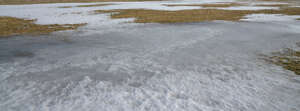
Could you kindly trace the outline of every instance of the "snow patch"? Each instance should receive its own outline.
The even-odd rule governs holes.
[[[300,18],[300,16],[293,16],[278,14],[253,14],[245,16],[245,19],[241,19],[241,21],[250,21],[263,22],[267,22],[282,21],[293,21],[298,18]]]

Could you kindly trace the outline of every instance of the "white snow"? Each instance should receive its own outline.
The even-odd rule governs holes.
[[[279,14],[253,14],[245,16],[245,19],[242,19],[242,21],[250,21],[265,22],[269,22],[284,21],[293,21],[298,18],[300,18],[300,16],[291,16]]]

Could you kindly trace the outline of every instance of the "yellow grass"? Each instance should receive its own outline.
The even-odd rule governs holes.
[[[35,20],[26,20],[17,18],[9,17],[0,17],[0,37],[7,37],[15,35],[22,35],[26,34],[33,35],[48,34],[52,32],[59,31],[68,30],[72,30],[76,29],[81,26],[86,25],[84,24],[67,24],[61,25],[57,24],[45,25],[34,24]]]
[[[185,10],[173,11],[157,10],[139,9],[135,9],[113,10],[98,10],[94,12],[99,13],[111,13],[111,15],[110,15],[112,19],[129,18],[135,18],[134,22],[139,23],[168,23],[189,22],[193,22],[212,21],[217,20],[234,21],[238,21],[243,18],[244,18],[245,15],[252,14],[275,14],[296,15],[300,15],[300,7],[289,7],[285,8],[281,8],[280,10],[232,10],[210,9],[203,9]]]
[[[111,18],[115,19],[122,18],[136,18],[134,22],[141,23],[166,23],[185,22],[194,22],[205,21],[220,20],[237,21],[241,19],[244,16],[250,13],[250,11],[235,11],[227,10],[207,9],[188,10],[172,11],[155,10],[137,9],[128,9],[124,10],[119,10],[101,11],[97,11],[98,13],[102,13],[117,12],[112,14],[111,13]]]

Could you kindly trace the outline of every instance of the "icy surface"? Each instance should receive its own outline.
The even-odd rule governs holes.
[[[0,39],[0,110],[7,111],[184,111],[300,111],[300,78],[291,72],[258,59],[260,54],[267,54],[288,47],[296,47],[295,43],[300,41],[300,22],[293,20],[268,21],[252,22],[226,22],[222,21],[195,23],[165,24],[137,24],[124,22],[133,19],[111,20],[106,14],[90,15],[90,11],[98,9],[111,9],[115,6],[61,9],[56,7],[63,6],[75,6],[80,4],[42,4],[38,5],[10,6],[0,6],[0,15],[28,18],[38,18],[38,23],[44,24],[53,23],[89,23],[88,26],[83,27],[76,31],[64,31],[38,37],[22,36]],[[130,4],[143,4],[139,2],[128,3]],[[83,12],[83,14],[76,14],[71,12]],[[172,10],[177,8],[167,7]],[[133,5],[127,7],[134,7]],[[264,15],[260,16],[269,17]]]
[[[271,22],[286,21],[292,21],[296,19],[300,18],[300,16],[290,16],[279,14],[253,14],[245,16],[245,19],[242,19],[242,21],[251,21],[266,22]]]

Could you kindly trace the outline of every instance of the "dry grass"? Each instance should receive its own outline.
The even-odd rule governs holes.
[[[60,6],[62,7],[57,7],[60,8],[74,8],[71,6]]]
[[[96,7],[103,6],[114,5],[112,4],[94,4],[90,5],[79,5],[75,7]]]
[[[300,51],[296,51],[288,48],[288,49],[285,50],[281,52],[278,52],[272,53],[272,56],[269,56],[263,55],[263,59],[268,62],[282,67],[286,69],[294,72],[295,74],[300,75]]]
[[[223,8],[227,7],[238,6],[243,6],[243,4],[237,3],[218,3],[216,4],[167,4],[166,6],[172,7],[177,6],[198,6],[206,8],[215,7],[225,7]]]
[[[248,14],[275,14],[296,15],[300,15],[300,7],[290,7],[286,8],[282,8],[279,10],[232,10],[210,9],[203,9],[185,10],[173,11],[157,10],[139,9],[135,9],[113,10],[98,10],[94,12],[99,13],[111,13],[111,18],[113,19],[128,18],[136,18],[134,22],[139,23],[168,23],[189,22],[193,22],[212,21],[217,20],[234,21],[238,21]]]
[[[42,25],[34,24],[34,21],[36,20],[26,20],[17,18],[9,17],[0,17],[0,37],[7,37],[15,35],[21,35],[26,34],[33,35],[48,34],[52,32],[59,31],[68,30],[72,30],[76,29],[81,26],[86,25],[84,24],[66,24],[62,25],[56,24],[46,25]]]
[[[74,6],[75,7],[99,7],[103,6],[114,5],[112,4],[94,4],[90,5],[82,5]],[[73,8],[73,6],[62,6],[60,7],[57,8]]]
[[[292,15],[300,15],[300,7],[284,7],[280,8],[280,10],[262,10],[261,12],[267,14],[277,14]],[[259,12],[261,11],[257,11]]]
[[[270,7],[287,7],[291,5],[289,4],[256,4],[258,5],[254,5],[257,6]]]
[[[237,21],[239,20],[244,16],[251,13],[250,11],[238,11],[228,10],[208,9],[200,9],[190,10],[170,11],[156,10],[136,9],[127,9],[125,10],[109,10],[107,11],[99,10],[95,12],[100,13],[107,13],[116,12],[111,14],[111,18],[115,19],[122,18],[136,18],[134,22],[141,23],[167,23],[186,22],[192,22],[207,21],[220,20]]]
[[[95,2],[125,2],[140,1],[161,1],[159,0],[0,0],[0,5],[7,5],[22,4],[36,4],[51,3],[80,3]]]

